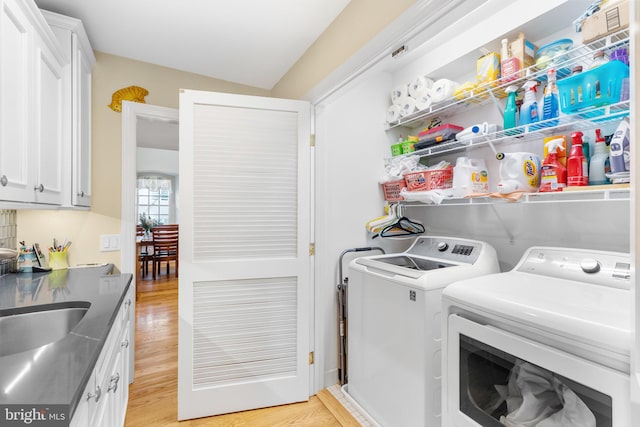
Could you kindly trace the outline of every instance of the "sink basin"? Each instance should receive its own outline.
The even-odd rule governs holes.
[[[86,314],[91,304],[87,302],[64,302],[32,307],[21,308],[6,310],[0,310],[0,357],[18,353],[37,348],[63,338],[68,335]]]

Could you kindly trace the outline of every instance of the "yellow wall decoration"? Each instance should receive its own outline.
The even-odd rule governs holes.
[[[112,102],[108,107],[117,112],[122,112],[122,101],[124,100],[136,102],[141,103],[145,103],[144,97],[149,94],[148,90],[138,86],[131,86],[120,89],[113,93],[112,98]]]

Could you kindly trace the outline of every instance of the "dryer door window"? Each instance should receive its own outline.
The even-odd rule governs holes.
[[[461,334],[459,353],[460,358],[459,375],[460,384],[459,393],[460,410],[482,426],[503,426],[505,420],[511,421],[509,425],[536,425],[544,420],[551,426],[585,426],[612,427],[612,400],[609,396],[536,365],[467,336]]]
[[[506,425],[523,425],[575,427],[627,427],[632,424],[630,414],[629,395],[630,383],[628,374],[588,361],[538,340],[533,340],[526,336],[499,327],[497,322],[493,325],[469,319],[457,314],[448,315],[445,351],[443,361],[445,372],[446,424],[458,427],[480,427],[503,426],[502,421],[512,421]]]

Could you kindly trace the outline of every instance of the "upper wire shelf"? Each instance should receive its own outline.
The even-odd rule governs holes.
[[[396,121],[386,123],[387,129],[403,126],[412,128],[417,127],[435,117],[444,118],[455,114],[463,110],[492,102],[497,102],[497,98],[506,98],[505,88],[513,85],[522,86],[526,81],[534,79],[540,81],[546,80],[547,68],[538,70],[535,65],[520,71],[525,75],[501,84],[499,80],[478,86],[469,92],[470,96],[462,99],[452,97],[428,108],[403,117]],[[627,29],[607,36],[588,44],[579,46],[570,50],[564,55],[566,59],[554,65],[559,78],[566,77],[574,65],[582,65],[586,70],[592,64],[594,51],[602,50],[607,51],[629,45],[629,30]]]

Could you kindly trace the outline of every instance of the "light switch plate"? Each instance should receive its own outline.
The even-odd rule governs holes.
[[[120,234],[105,234],[100,236],[100,252],[115,251],[120,251]]]

